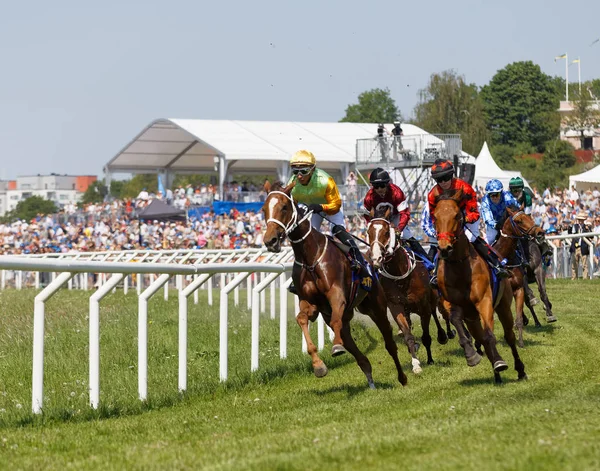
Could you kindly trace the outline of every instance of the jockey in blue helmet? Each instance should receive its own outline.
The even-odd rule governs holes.
[[[497,179],[493,179],[486,184],[485,191],[486,193],[482,200],[480,210],[481,215],[486,227],[486,241],[491,245],[495,240],[500,230],[505,218],[506,208],[509,206],[515,209],[519,209],[520,205],[516,198],[512,195],[510,191],[505,191],[502,182]]]

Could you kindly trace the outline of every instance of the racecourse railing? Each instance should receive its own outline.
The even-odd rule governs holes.
[[[153,275],[153,281],[142,291],[138,283],[138,393],[140,400],[147,400],[147,307],[149,299],[174,276],[180,277],[177,285],[179,292],[179,350],[178,384],[180,392],[187,389],[187,298],[216,274],[221,274],[220,305],[220,335],[219,372],[221,382],[228,379],[228,295],[233,290],[236,294],[236,305],[239,285],[246,280],[248,287],[248,309],[252,308],[251,359],[251,371],[256,371],[259,362],[258,337],[260,309],[264,313],[265,301],[264,291],[269,285],[271,289],[271,317],[275,318],[275,281],[279,279],[280,299],[280,358],[287,357],[287,287],[292,280],[285,277],[292,269],[293,254],[289,249],[276,254],[259,250],[241,251],[171,251],[155,253],[149,252],[74,254],[44,257],[38,256],[0,256],[0,269],[4,270],[58,273],[36,297],[34,303],[32,398],[32,412],[41,413],[43,405],[44,335],[45,302],[63,286],[79,274],[92,273],[113,274],[109,279],[104,279],[89,300],[89,385],[90,406],[97,408],[99,404],[99,301],[130,274]],[[324,323],[320,320],[319,349],[324,347]],[[183,276],[189,277],[187,287],[183,282]],[[298,312],[298,303],[296,298],[296,312]]]

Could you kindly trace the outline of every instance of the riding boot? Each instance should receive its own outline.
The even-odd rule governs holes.
[[[550,245],[544,237],[541,241],[539,241],[535,240],[538,245],[542,258],[542,260],[546,266],[549,266],[551,261],[553,257],[553,250]]]
[[[332,230],[333,235],[339,239],[342,243],[346,245],[350,248],[349,253],[351,257],[350,263],[351,267],[354,271],[360,271],[364,269],[366,270],[366,263],[355,241],[353,236],[347,232],[343,226],[339,225],[335,225]]]
[[[510,273],[505,269],[503,265],[507,263],[506,259],[500,259],[497,252],[488,245],[486,241],[479,237],[477,237],[473,244],[473,245],[476,250],[492,268],[498,278],[506,278],[510,277]]]
[[[429,282],[432,288],[437,289],[438,289],[438,281],[437,277],[438,265],[438,260],[436,259],[434,263],[434,267],[431,274]]]

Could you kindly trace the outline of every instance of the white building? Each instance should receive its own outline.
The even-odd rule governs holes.
[[[51,201],[59,208],[67,204],[73,204],[79,201],[90,182],[96,179],[96,177],[87,177],[51,174],[50,175],[20,176],[14,181],[7,182],[7,181],[0,182],[0,215],[12,210],[16,207],[19,202],[33,196],[38,196]]]

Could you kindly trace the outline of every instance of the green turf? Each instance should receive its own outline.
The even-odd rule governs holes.
[[[177,301],[174,291],[167,303],[158,296],[149,303],[149,363],[148,402],[137,401],[137,296],[113,294],[101,303],[101,408],[95,412],[88,407],[88,293],[61,291],[47,303],[44,415],[31,415],[31,352],[34,291],[0,291],[0,469],[260,469],[359,469],[600,469],[600,376],[599,372],[598,282],[549,281],[549,291],[559,323],[547,325],[539,308],[543,328],[527,327],[522,357],[530,380],[518,383],[508,348],[500,341],[499,350],[512,368],[503,373],[504,385],[494,386],[490,363],[484,360],[477,368],[468,368],[456,339],[444,346],[433,343],[434,366],[425,366],[419,378],[408,371],[409,383],[404,389],[396,381],[393,365],[376,330],[354,321],[355,338],[372,362],[377,390],[372,392],[350,356],[331,358],[328,343],[322,356],[331,371],[323,380],[313,377],[309,358],[300,352],[300,331],[290,315],[287,361],[279,360],[279,321],[261,317],[261,364],[258,373],[250,374],[250,314],[244,309],[232,309],[230,316],[229,382],[221,385],[218,380],[218,307],[208,308],[203,298],[197,306],[189,302],[189,390],[182,398],[177,392]],[[409,355],[401,344],[401,361],[409,371]],[[495,332],[502,337],[499,322]]]

